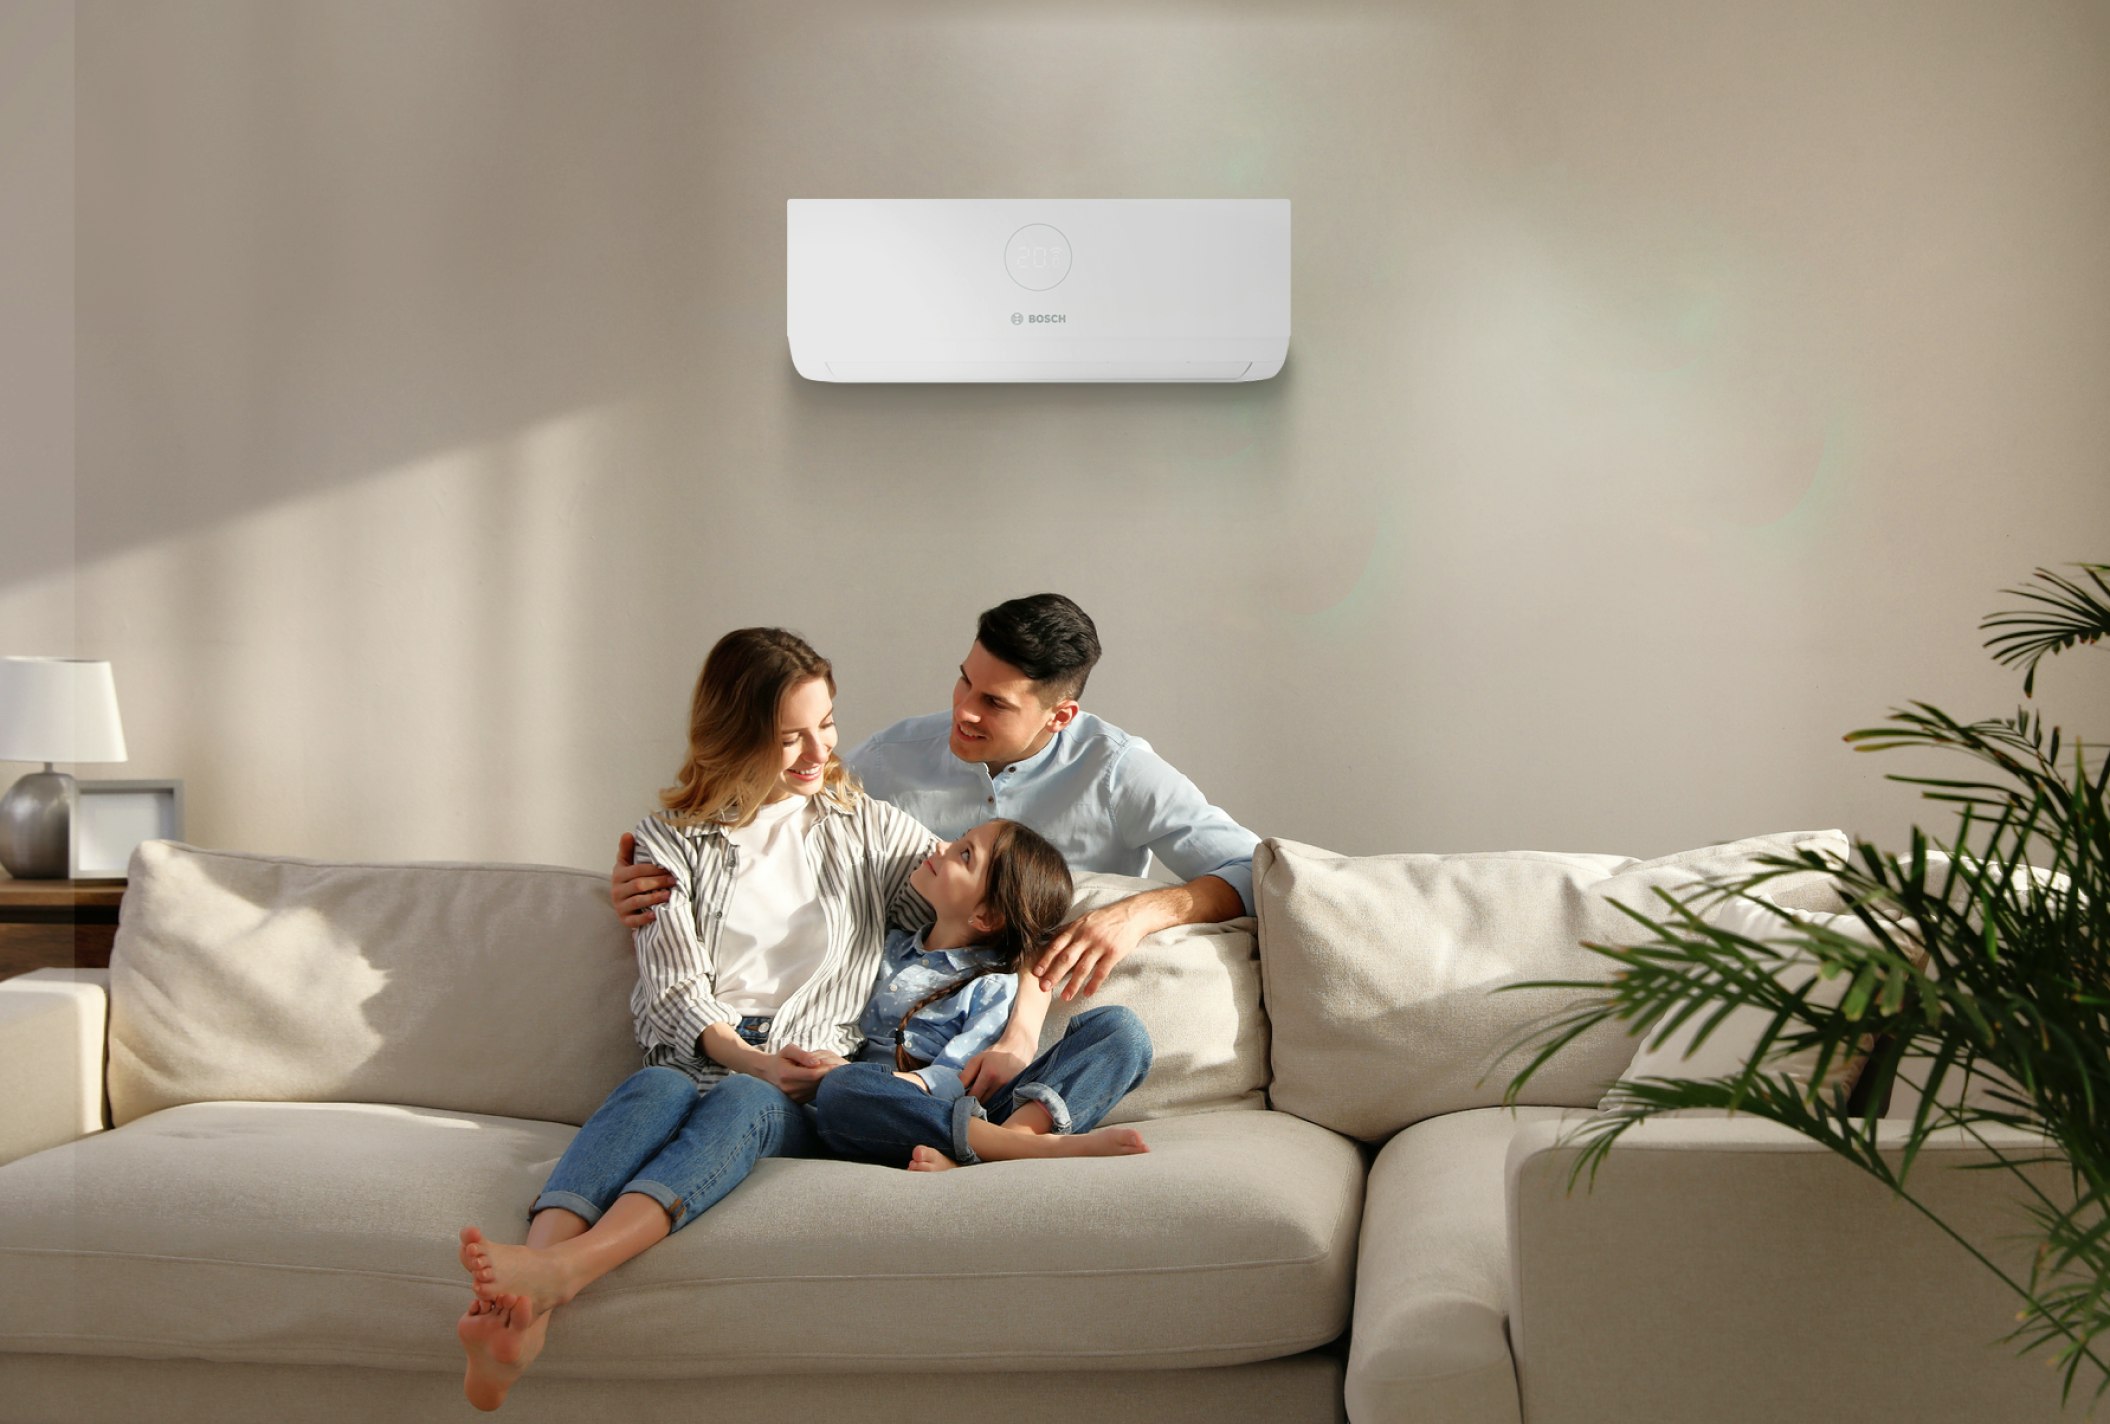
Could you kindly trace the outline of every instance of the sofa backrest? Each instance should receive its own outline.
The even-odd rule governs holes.
[[[1498,1105],[1529,1055],[1513,1051],[1543,1025],[1582,1004],[1589,989],[1502,990],[1504,986],[1545,979],[1602,983],[1611,966],[1582,943],[1635,943],[1646,932],[1618,908],[1620,902],[1660,918],[1664,908],[1651,892],[1692,886],[1698,879],[1756,869],[1756,856],[1813,845],[1843,856],[1846,838],[1837,831],[1759,837],[1646,861],[1599,855],[1526,852],[1350,857],[1283,840],[1264,841],[1255,857],[1255,895],[1264,1000],[1271,1035],[1272,1105],[1365,1141],[1378,1141],[1415,1122],[1444,1113]],[[1594,1109],[1638,1047],[1617,1023],[1606,1023],[1573,1040],[1524,1087],[1520,1103]],[[1811,872],[1770,886],[1775,899],[1806,909],[1843,909],[1825,877]]]
[[[334,864],[148,842],[135,855],[112,960],[109,1089],[116,1124],[186,1102],[221,1100],[376,1102],[579,1124],[640,1061],[627,1003],[636,973],[630,936],[609,909],[605,875],[572,869],[481,864]],[[1156,1051],[1153,1075],[1108,1118],[1119,1123],[1183,1112],[1264,1107],[1268,1052],[1252,920],[1183,927],[1153,937],[1118,968],[1098,995],[1052,1006],[1042,1039],[1052,1044],[1073,1015],[1103,1004],[1126,1004],[1143,1019]],[[1079,875],[1075,914],[1155,885],[1121,876]]]
[[[627,1004],[636,969],[630,937],[609,908],[606,875],[544,867],[453,864],[332,864],[148,842],[135,853],[112,956],[109,1091],[115,1124],[180,1103],[213,1100],[373,1102],[578,1123],[640,1062]]]

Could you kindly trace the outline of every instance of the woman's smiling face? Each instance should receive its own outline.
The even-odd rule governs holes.
[[[770,799],[778,802],[788,795],[815,796],[825,786],[825,771],[838,739],[833,713],[832,696],[824,679],[815,677],[803,681],[786,690],[779,702],[778,729],[781,751],[779,784]]]

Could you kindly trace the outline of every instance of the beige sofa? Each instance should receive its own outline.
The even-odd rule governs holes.
[[[1159,935],[1122,968],[1098,1000],[1131,1004],[1152,1028],[1157,1067],[1114,1120],[1139,1122],[1152,1151],[1139,1158],[992,1165],[931,1177],[835,1161],[771,1161],[705,1218],[589,1290],[557,1319],[546,1356],[504,1410],[514,1420],[913,1418],[1440,1421],[1457,1424],[1886,1418],[2019,1421],[2059,1416],[2055,1380],[1994,1342],[2014,1311],[1997,1282],[1913,1213],[1824,1153],[1740,1119],[1662,1121],[1617,1150],[1590,1190],[1569,1191],[1564,1126],[1586,1115],[1634,1052],[1615,1031],[1580,1040],[1509,1110],[1498,1105],[1517,1063],[1502,1052],[1564,998],[1548,991],[1491,994],[1500,982],[1600,973],[1578,941],[1622,933],[1614,903],[1748,861],[1756,841],[1660,860],[1538,854],[1346,858],[1270,841],[1256,862],[1258,919]],[[598,873],[514,866],[328,865],[151,843],[137,854],[111,971],[31,974],[0,988],[0,1420],[400,1420],[465,1417],[452,1325],[469,1294],[453,1255],[460,1224],[511,1236],[572,1129],[636,1063],[625,1006],[632,965]],[[2019,1221],[1994,1175],[1950,1172],[1961,1145],[1921,1165],[1930,1197],[1989,1243]],[[1783,886],[1783,898],[1822,909],[1830,887],[1814,876]],[[1080,903],[1104,902],[1134,883],[1087,875]]]

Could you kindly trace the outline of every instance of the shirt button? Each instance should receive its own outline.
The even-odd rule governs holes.
[[[995,799],[993,795],[987,798],[987,804],[991,805],[995,805]]]

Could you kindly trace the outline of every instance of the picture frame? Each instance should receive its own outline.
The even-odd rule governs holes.
[[[77,780],[77,798],[72,817],[69,856],[70,879],[125,879],[132,851],[144,840],[181,838],[183,826],[183,782],[179,779],[82,780]]]

